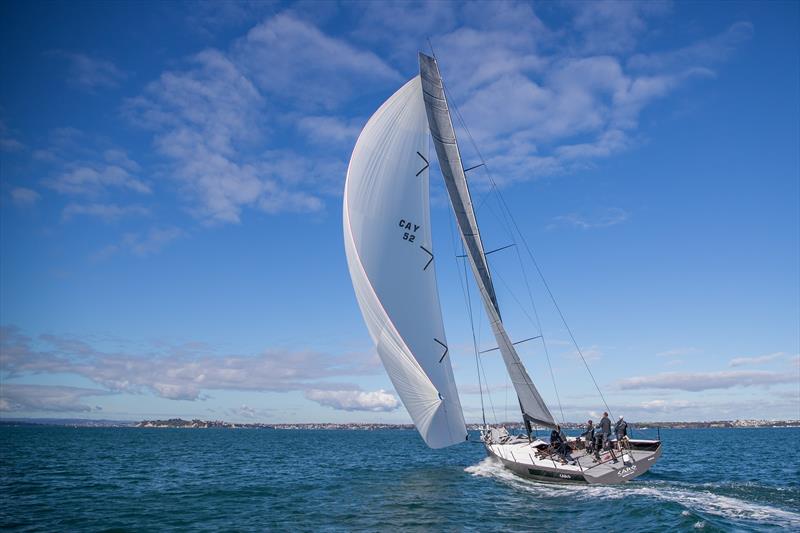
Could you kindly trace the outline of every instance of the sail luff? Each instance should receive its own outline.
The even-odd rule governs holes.
[[[353,150],[347,172],[343,202],[343,226],[346,257],[358,304],[387,374],[425,442],[433,449],[463,442],[467,434],[450,359],[443,356],[442,347],[447,345],[437,287],[430,222],[428,159],[428,127],[419,77],[415,77],[398,90],[374,113],[361,132]]]
[[[442,81],[436,60],[420,52],[420,75],[428,122],[441,169],[469,261],[495,338],[519,400],[524,417],[546,426],[555,426],[554,419],[527,372],[503,325],[497,299],[464,171]]]

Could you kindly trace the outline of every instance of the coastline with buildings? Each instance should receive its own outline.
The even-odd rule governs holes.
[[[188,420],[180,418],[132,421],[77,419],[29,418],[0,418],[0,425],[23,426],[105,427],[157,428],[190,429],[262,429],[285,430],[410,430],[415,428],[412,424],[369,423],[292,423],[230,422],[219,420],[204,420],[196,419]],[[669,421],[635,422],[629,424],[633,430],[662,429],[750,428],[769,428],[800,427],[800,420],[741,419],[737,420],[703,421]],[[524,430],[523,424],[516,422],[506,422],[498,424],[488,424],[492,426],[503,426],[510,430]],[[584,429],[585,423],[566,422],[561,424],[564,429],[573,430]],[[483,424],[467,424],[467,430],[477,430],[481,428]],[[536,428],[542,431],[546,428]]]

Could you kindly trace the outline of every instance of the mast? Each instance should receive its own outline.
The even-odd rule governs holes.
[[[503,325],[501,314],[479,230],[447,102],[442,79],[435,59],[420,52],[419,57],[423,96],[430,130],[444,179],[466,251],[492,330],[518,398],[526,428],[533,422],[549,427],[555,427],[555,421],[547,406],[533,383]]]

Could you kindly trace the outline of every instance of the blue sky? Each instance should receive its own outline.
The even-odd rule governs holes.
[[[417,70],[417,54],[431,39],[453,98],[528,240],[614,412],[636,421],[800,417],[800,162],[799,56],[800,8],[796,2],[618,3],[241,3],[3,2],[0,19],[3,50],[0,92],[0,324],[2,328],[0,415],[132,419],[178,416],[245,421],[407,421],[370,342],[352,291],[342,247],[341,204],[344,173],[355,138],[372,112]],[[454,367],[468,422],[481,417],[472,343],[443,186],[436,168],[431,174],[437,271]],[[583,420],[603,407],[540,284],[533,284],[566,420]],[[514,298],[527,301],[514,251],[493,254],[492,268],[515,292],[498,285],[499,299],[512,336],[517,340],[539,334]],[[482,355],[491,395],[489,419],[518,418],[499,355]],[[520,352],[554,413],[559,410],[540,344],[520,344]],[[478,212],[488,249],[509,244],[499,218],[498,196],[490,193]],[[476,170],[469,179],[476,198],[489,192],[488,175]],[[493,347],[484,319],[478,329],[482,349]],[[462,154],[468,165],[479,157],[465,141]]]

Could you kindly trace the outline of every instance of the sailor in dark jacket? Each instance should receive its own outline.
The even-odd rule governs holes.
[[[550,440],[550,444],[556,449],[558,449],[563,441],[562,434],[559,424],[556,428],[551,431]]]
[[[555,429],[551,432],[550,443],[554,450],[556,451],[566,460],[572,461],[571,453],[566,441],[566,437],[558,424]]]
[[[627,436],[627,424],[624,420],[623,416],[620,416],[617,423],[616,423],[614,428],[616,436],[618,441],[620,441]]]
[[[588,420],[588,422],[585,430],[580,436],[584,438],[587,451],[587,453],[591,453],[591,448],[594,438],[595,429],[592,420]]]
[[[603,412],[603,417],[600,422],[600,427],[602,439],[602,444],[603,448],[606,448],[609,442],[611,434],[611,422],[607,412]],[[611,449],[611,455],[615,463],[617,462],[617,458]]]
[[[603,412],[603,417],[599,423],[600,427],[604,440],[608,440],[611,434],[611,422],[608,416],[608,412]]]

